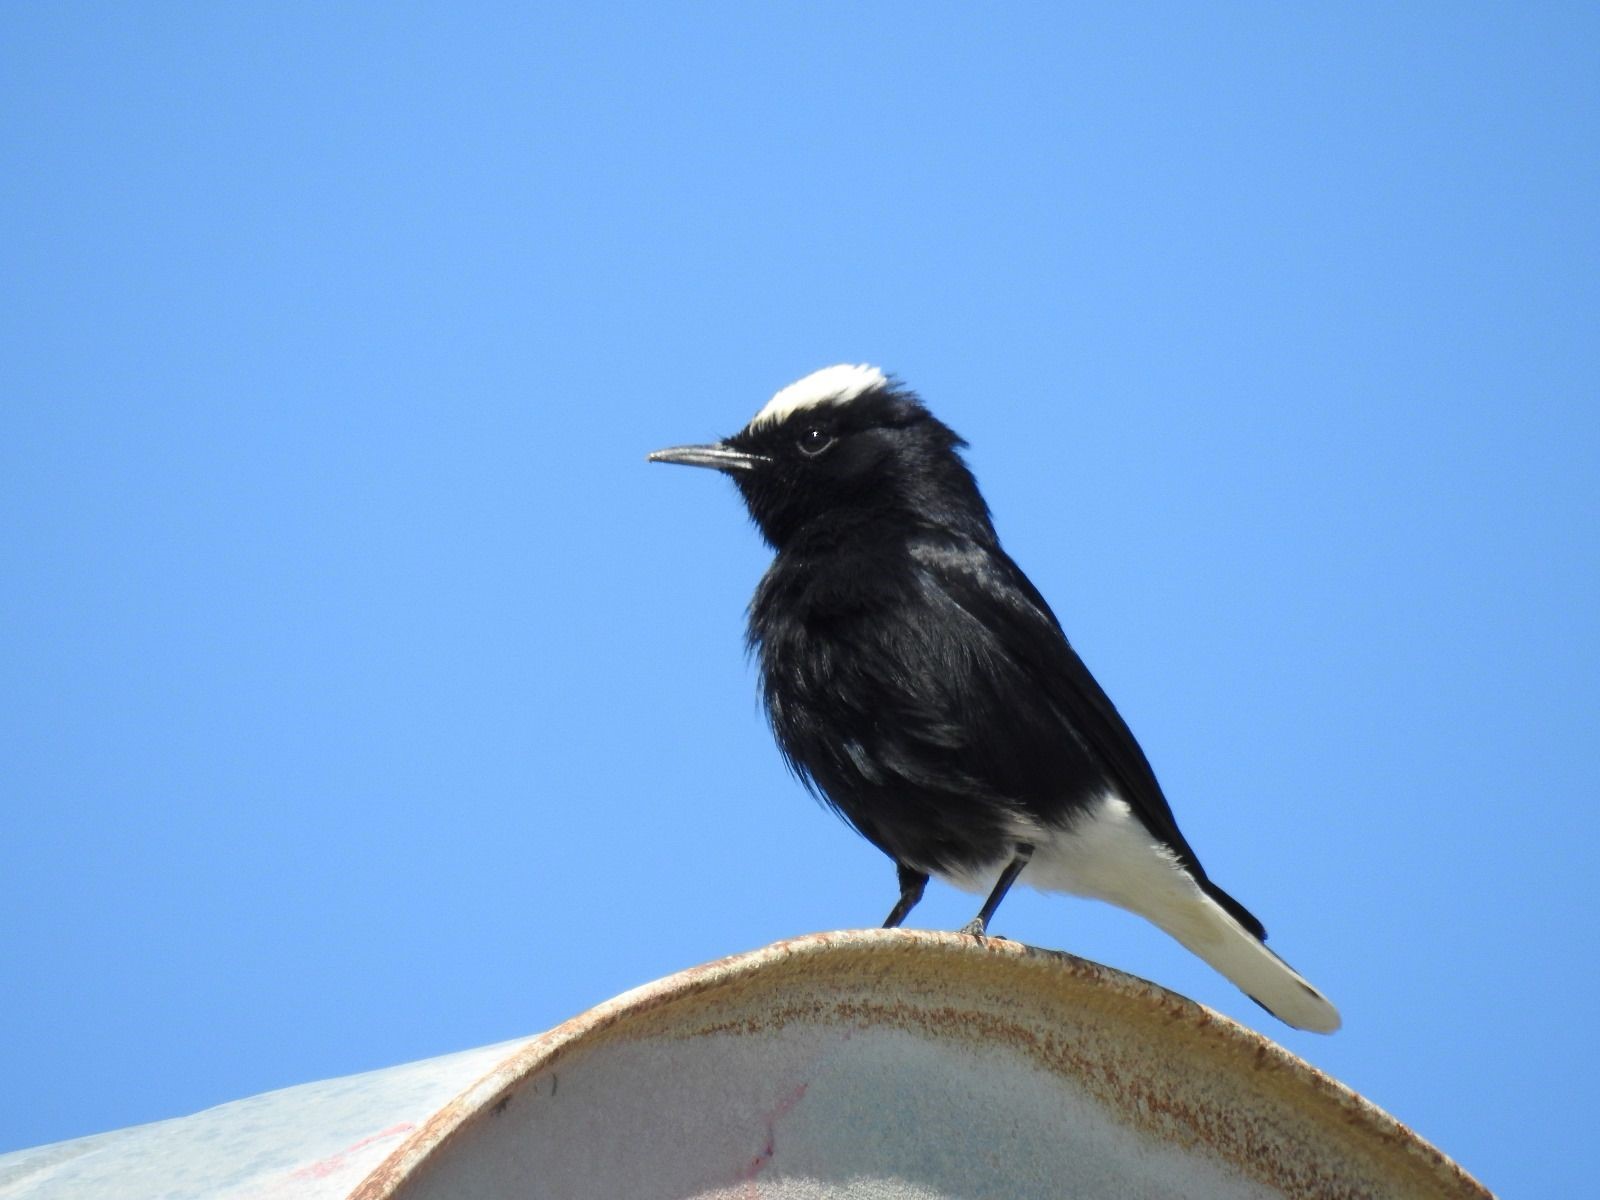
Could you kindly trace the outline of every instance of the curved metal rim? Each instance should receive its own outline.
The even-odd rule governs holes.
[[[620,994],[531,1039],[435,1113],[373,1170],[351,1194],[352,1200],[391,1200],[426,1160],[525,1081],[557,1064],[564,1056],[601,1040],[619,1025],[684,1000],[738,984],[772,965],[848,952],[900,955],[917,954],[989,960],[988,970],[999,972],[1050,973],[1063,990],[1089,989],[1101,996],[1156,1011],[1214,1050],[1248,1054],[1258,1067],[1292,1082],[1310,1102],[1328,1106],[1345,1123],[1395,1147],[1458,1195],[1494,1196],[1449,1157],[1372,1102],[1265,1037],[1219,1013],[1140,978],[1061,952],[1044,950],[1001,939],[978,939],[962,934],[898,929],[813,933],[694,967]]]

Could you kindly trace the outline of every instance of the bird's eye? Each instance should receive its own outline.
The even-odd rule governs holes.
[[[832,446],[836,439],[820,428],[807,428],[800,436],[797,444],[802,453],[810,457],[816,457]]]

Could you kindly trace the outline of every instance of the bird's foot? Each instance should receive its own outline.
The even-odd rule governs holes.
[[[987,937],[986,922],[980,918],[974,918],[958,931],[962,934],[969,935],[979,939]]]

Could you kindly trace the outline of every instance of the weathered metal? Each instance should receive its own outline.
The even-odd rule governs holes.
[[[1123,1196],[1154,1197],[1463,1198],[1488,1194],[1456,1165],[1375,1106],[1259,1035],[1201,1006],[1151,984],[1071,956],[953,934],[873,931],[812,935],[700,967],[626,994],[552,1031],[506,1062],[418,1130],[354,1193],[359,1200],[428,1200],[469,1196],[792,1197]]]
[[[304,1153],[256,1156],[270,1168],[225,1188],[97,1191],[6,1185],[7,1159],[0,1159],[0,1198],[109,1196],[351,1197],[355,1200],[472,1200],[476,1197],[809,1198],[1135,1196],[1139,1197],[1480,1198],[1489,1194],[1446,1157],[1359,1096],[1250,1030],[1159,987],[1071,956],[959,935],[895,930],[811,935],[692,969],[625,994],[529,1041],[239,1102],[275,1101],[286,1143]],[[190,1169],[204,1156],[234,1156],[238,1150],[215,1120],[205,1139],[168,1139],[166,1161]],[[384,1095],[330,1139],[325,1117],[328,1087],[341,1087],[347,1104]],[[392,1085],[406,1072],[423,1071],[432,1084],[396,1091]],[[238,1106],[125,1134],[187,1126]],[[324,1108],[292,1119],[297,1096]]]

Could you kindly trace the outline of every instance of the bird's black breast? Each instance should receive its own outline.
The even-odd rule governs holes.
[[[1009,580],[1016,567],[1001,552],[959,537],[923,536],[780,552],[751,605],[750,639],[759,656],[764,700],[777,741],[794,770],[861,833],[897,860],[920,869],[940,871],[976,867],[1007,856],[1025,822],[1060,824],[1111,784],[1105,759],[1040,682],[1040,666],[1071,652],[1047,610]]]

